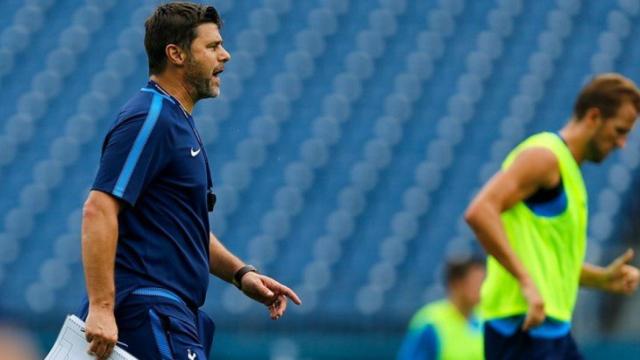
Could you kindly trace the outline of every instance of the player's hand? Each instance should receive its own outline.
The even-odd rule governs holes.
[[[271,319],[276,320],[280,318],[286,310],[288,299],[291,299],[295,304],[300,305],[301,301],[295,292],[271,278],[254,272],[249,272],[242,277],[241,282],[241,287],[244,294],[257,301],[264,304],[268,307]]]
[[[537,288],[531,279],[521,285],[522,292],[528,304],[528,310],[522,326],[522,330],[525,331],[540,325],[544,322],[546,316],[544,306],[544,302]]]
[[[97,307],[90,307],[85,326],[85,333],[86,339],[89,343],[88,354],[94,356],[98,359],[103,360],[108,358],[113,350],[118,338],[118,331],[114,314],[112,310],[95,306]]]
[[[637,288],[640,281],[640,272],[637,267],[627,264],[634,258],[634,252],[632,249],[628,249],[625,253],[617,258],[605,268],[603,289],[610,292],[631,295]]]

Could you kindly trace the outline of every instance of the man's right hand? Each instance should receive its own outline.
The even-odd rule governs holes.
[[[528,304],[528,310],[522,326],[522,330],[525,331],[540,325],[544,322],[546,316],[544,306],[544,302],[536,286],[532,280],[527,280],[521,284],[521,290]]]
[[[105,308],[95,307],[90,307],[85,326],[85,334],[86,338],[89,343],[89,348],[88,353],[98,359],[103,360],[108,358],[116,345],[118,337],[118,331],[113,310]]]

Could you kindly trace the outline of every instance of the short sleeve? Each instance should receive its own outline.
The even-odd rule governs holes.
[[[92,188],[112,195],[122,200],[131,206],[135,206],[136,201],[150,183],[165,166],[168,162],[170,143],[168,121],[161,120],[162,104],[162,97],[154,96],[148,113],[129,117],[117,123],[107,135],[104,144],[98,172]]]
[[[410,331],[405,337],[397,358],[399,360],[436,360],[439,356],[439,344],[436,331],[433,325],[430,324],[418,330]]]

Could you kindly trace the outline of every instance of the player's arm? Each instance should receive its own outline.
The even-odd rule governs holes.
[[[82,226],[82,256],[86,285],[89,301],[89,311],[86,323],[86,338],[90,342],[89,353],[94,354],[100,359],[105,359],[111,352],[116,343],[118,334],[114,314],[114,299],[115,295],[114,272],[114,267],[118,233],[118,214],[120,207],[118,200],[102,192],[94,190],[90,192],[83,209]]]
[[[637,289],[640,278],[640,270],[628,263],[633,259],[634,255],[633,250],[629,249],[625,253],[614,260],[607,267],[602,267],[586,263],[582,267],[580,277],[580,285],[614,293],[627,294],[631,294]]]
[[[526,329],[538,325],[544,321],[544,302],[528,272],[510,245],[501,218],[501,213],[506,211],[517,203],[526,199],[540,189],[547,188],[552,188],[558,185],[560,180],[560,175],[557,158],[551,151],[543,148],[531,148],[520,153],[508,169],[497,173],[481,190],[472,201],[465,213],[465,219],[472,229],[483,248],[501,264],[520,283],[522,291],[529,304],[529,312],[522,328]]]
[[[232,282],[235,272],[245,265],[240,259],[229,251],[219,240],[213,233],[210,233],[210,242],[209,253],[210,257],[209,264],[210,273],[227,282]]]
[[[295,292],[270,277],[254,272],[247,272],[240,280],[240,287],[243,293],[253,299],[264,304],[268,307],[272,319],[279,319],[284,313],[287,306],[287,299],[291,299],[294,303],[300,305],[301,301]],[[232,282],[237,271],[246,265],[225,247],[213,233],[210,233],[209,263],[210,273],[228,282]]]
[[[422,329],[418,330],[409,331],[402,344],[396,360],[437,360],[440,356],[440,352],[439,345],[441,342],[437,334],[433,325],[429,324]]]

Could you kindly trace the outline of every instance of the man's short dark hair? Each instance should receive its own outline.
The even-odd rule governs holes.
[[[173,43],[189,53],[191,44],[197,35],[196,30],[199,25],[210,22],[216,24],[219,28],[222,27],[222,21],[216,9],[212,6],[208,6],[185,2],[174,2],[165,4],[158,6],[154,12],[145,22],[145,36],[144,43],[148,59],[150,74],[159,74],[165,69],[167,62],[165,51],[166,46]]]
[[[634,106],[637,112],[640,112],[640,92],[634,83],[626,77],[613,73],[608,74],[604,74],[594,77],[588,84],[583,87],[576,100],[574,107],[574,115],[577,120],[581,120],[590,108],[598,108],[603,118],[609,118],[616,115],[621,105],[628,101]]]
[[[484,268],[485,264],[484,259],[478,256],[466,256],[464,257],[456,257],[448,259],[445,265],[444,272],[444,277],[445,285],[448,286],[457,281],[465,278],[471,269],[475,267],[480,267]]]

